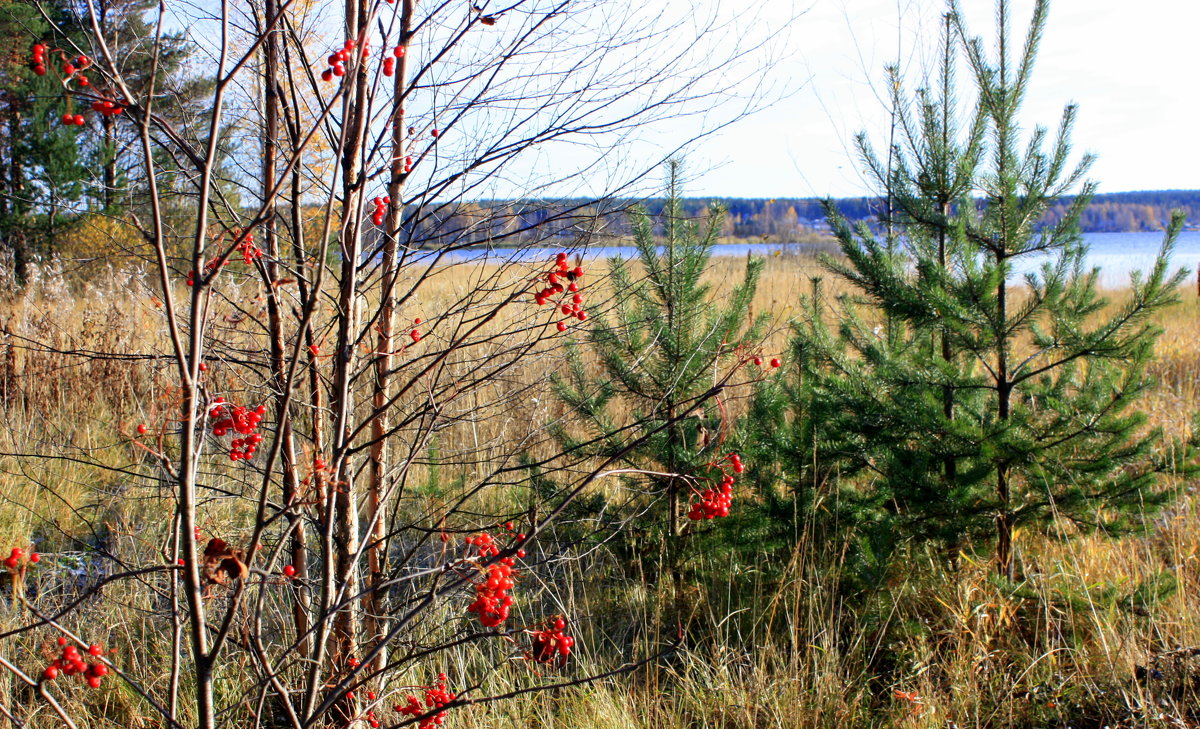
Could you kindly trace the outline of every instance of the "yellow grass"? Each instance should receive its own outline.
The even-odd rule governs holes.
[[[677,606],[666,589],[617,578],[614,571],[565,574],[557,589],[580,617],[577,674],[614,667],[631,655],[656,651],[653,627],[675,618],[690,621],[701,639],[642,669],[585,687],[453,712],[447,727],[560,727],[564,729],[830,727],[1119,726],[1189,726],[1186,711],[1200,701],[1196,693],[1150,695],[1134,678],[1135,669],[1163,651],[1200,645],[1200,509],[1191,484],[1179,482],[1179,503],[1156,519],[1151,536],[1113,539],[1098,535],[1066,540],[1025,532],[1017,539],[1026,578],[1017,591],[996,586],[989,565],[966,559],[955,572],[931,562],[897,570],[870,602],[872,622],[837,601],[837,571],[814,569],[830,562],[826,544],[800,541],[791,563],[767,572],[718,560],[707,566],[711,577]],[[117,432],[167,417],[173,405],[165,363],[82,361],[53,349],[129,352],[167,351],[151,281],[123,273],[79,295],[48,277],[0,309],[7,348],[0,352],[0,544],[37,544],[85,573],[96,568],[89,551],[99,546],[121,556],[152,556],[165,539],[167,492],[154,493],[155,468]],[[1162,385],[1145,403],[1154,423],[1176,436],[1187,433],[1200,402],[1200,303],[1189,287],[1183,303],[1158,317],[1164,330],[1153,368]],[[67,626],[94,635],[98,625],[130,674],[160,690],[166,682],[163,627],[141,612],[153,597],[134,585],[114,588],[67,621]],[[452,453],[501,445],[529,433],[533,423],[562,414],[542,386],[540,399],[445,433],[438,444],[453,472]],[[755,311],[771,311],[780,323],[799,313],[800,300],[819,269],[810,258],[770,258],[755,303]],[[114,680],[106,692],[65,692],[67,704],[87,718],[82,727],[158,727],[150,709]],[[436,277],[420,299],[427,313],[495,271],[463,265]],[[3,645],[5,656],[32,670],[46,651],[49,632],[10,637]],[[202,524],[209,534],[245,527],[246,514],[220,503],[205,505]],[[709,275],[715,283],[737,278],[745,260],[718,257]],[[524,666],[497,673],[488,690],[502,691],[527,681]],[[0,702],[11,708],[33,700],[6,678],[0,681]],[[543,382],[544,364],[530,365],[501,389]],[[784,353],[788,333],[780,324],[773,331],[766,351]],[[16,609],[0,601],[0,630],[16,625]],[[44,458],[66,447],[85,461]],[[32,726],[58,726],[52,714],[43,710]],[[475,659],[465,650],[447,659],[463,665]],[[236,682],[239,668],[227,666],[224,679]],[[1159,594],[1138,587],[1173,584]],[[145,478],[133,489],[131,471]]]

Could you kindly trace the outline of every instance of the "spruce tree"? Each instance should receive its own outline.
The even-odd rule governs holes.
[[[612,309],[594,313],[585,346],[568,345],[566,374],[553,380],[557,396],[571,409],[573,427],[557,430],[558,438],[575,453],[604,457],[622,453],[625,466],[658,475],[628,475],[623,484],[639,497],[620,503],[594,504],[608,519],[631,526],[627,533],[647,535],[669,549],[668,562],[680,554],[675,538],[685,532],[685,505],[716,471],[711,465],[729,456],[725,434],[730,431],[720,393],[727,373],[748,361],[747,353],[760,342],[768,317],[751,315],[750,308],[763,265],[762,259],[748,259],[741,281],[718,293],[702,281],[724,220],[724,210],[714,206],[702,222],[685,218],[679,186],[680,163],[670,162],[666,201],[659,217],[662,233],[656,232],[656,221],[642,208],[630,214],[637,262],[614,258],[608,262],[608,283],[614,293]]]
[[[864,158],[894,204],[885,228],[900,238],[882,238],[866,225],[853,229],[831,209],[830,220],[846,259],[826,262],[829,270],[855,290],[836,303],[836,328],[824,321],[831,305],[817,285],[797,334],[796,347],[813,416],[820,419],[821,450],[858,475],[857,491],[864,509],[896,533],[915,538],[935,538],[952,547],[994,538],[997,571],[1014,576],[1012,533],[1020,525],[1041,526],[1059,517],[1081,528],[1118,529],[1167,497],[1156,485],[1160,474],[1194,467],[1192,445],[1161,448],[1162,432],[1148,428],[1136,402],[1153,385],[1146,371],[1158,332],[1149,318],[1173,302],[1184,272],[1168,274],[1168,260],[1181,220],[1173,221],[1151,272],[1133,278],[1128,296],[1111,303],[1098,290],[1098,271],[1085,267],[1086,249],[1077,223],[1095,187],[1084,180],[1091,157],[1072,165],[1069,140],[1077,109],[1068,105],[1054,136],[1041,126],[1024,136],[1019,117],[1047,17],[1048,1],[1037,1],[1023,48],[1014,53],[1007,0],[998,0],[997,56],[989,58],[981,41],[969,37],[952,2],[938,95],[919,94],[917,122],[885,168],[864,144]],[[951,41],[961,45],[977,92],[977,115],[954,142]],[[1070,201],[1062,217],[1047,223],[1050,206]]]

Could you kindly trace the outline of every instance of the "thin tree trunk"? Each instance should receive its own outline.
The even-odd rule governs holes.
[[[997,573],[1011,580],[1014,576],[1014,568],[1012,550],[1012,518],[1010,508],[1010,483],[1007,463],[1002,462],[997,465],[997,493],[998,503],[997,526]],[[1008,341],[1006,333],[1001,333],[998,344],[997,371],[997,412],[1000,428],[1005,429],[1010,415],[1011,387],[1008,371]],[[997,289],[998,321],[1003,327],[1007,321],[1007,289],[1006,282],[1002,276]],[[1002,254],[997,253],[997,264],[1002,266],[1004,258]]]
[[[402,199],[406,174],[406,125],[404,110],[408,50],[415,4],[414,0],[402,0],[399,43],[406,53],[397,59],[391,116],[392,136],[392,156],[388,189],[389,203],[385,220],[381,301],[374,367],[373,406],[368,493],[368,513],[371,529],[367,551],[368,581],[364,603],[364,634],[379,648],[371,667],[375,671],[382,671],[387,663],[387,652],[384,640],[386,631],[382,593],[387,561],[386,524],[387,475],[388,465],[385,436],[390,426],[386,403],[391,399],[390,372],[393,365],[394,334],[396,326],[395,289],[398,272],[398,248],[404,211]]]
[[[104,115],[100,118],[106,154],[103,170],[103,204],[105,212],[111,212],[116,204],[115,196],[116,178],[116,154],[115,121],[111,116]]]
[[[365,0],[346,0],[346,37],[357,41],[349,82],[352,86],[344,96],[343,132],[345,137],[342,159],[343,191],[341,239],[342,257],[338,301],[337,349],[334,353],[334,389],[331,404],[334,419],[332,438],[334,478],[333,485],[334,519],[334,583],[342,601],[359,593],[358,556],[360,545],[358,499],[353,467],[348,454],[354,414],[352,379],[357,358],[355,348],[359,330],[357,272],[362,250],[362,202],[364,182],[360,157],[365,130],[368,82],[365,66],[362,62],[361,43],[367,32],[368,9]],[[356,655],[359,641],[361,603],[352,600],[337,610],[333,625],[335,671]],[[333,713],[333,722],[346,722],[354,715],[353,702],[345,698]]]
[[[278,208],[276,193],[280,130],[280,99],[278,81],[280,50],[277,0],[265,0],[264,25],[268,33],[264,46],[264,135],[262,181],[263,194],[269,196],[264,202],[264,221],[262,226],[267,255],[264,267],[267,288],[268,327],[273,389],[275,393],[275,416],[280,428],[283,487],[283,501],[288,509],[287,517],[291,534],[290,553],[291,563],[302,578],[306,575],[307,557],[305,524],[297,505],[301,498],[293,428],[285,408],[287,389],[282,308],[278,296],[278,263],[280,259]],[[295,588],[295,600],[292,606],[293,622],[297,637],[305,635],[308,629],[308,606],[307,592],[301,581]],[[301,640],[298,645],[298,656],[307,658],[308,640]]]

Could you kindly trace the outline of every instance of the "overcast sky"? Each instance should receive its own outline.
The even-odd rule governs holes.
[[[1074,101],[1080,106],[1074,148],[1098,155],[1092,174],[1102,191],[1200,188],[1200,4],[1191,0],[1057,0],[1052,4],[1048,26],[1023,117],[1025,125],[1056,125],[1064,104]],[[700,174],[688,184],[688,194],[697,196],[772,197],[850,196],[869,193],[847,145],[858,130],[873,132],[876,140],[886,139],[887,109],[877,94],[884,64],[898,60],[914,69],[938,37],[938,19],[946,4],[940,0],[811,0],[791,26],[791,55],[772,71],[806,83],[797,93],[697,146],[690,156],[690,167]],[[992,0],[960,0],[971,31],[990,43],[995,35]],[[1023,38],[1032,0],[1014,0],[1013,29]],[[790,2],[779,1],[781,23],[795,10]]]

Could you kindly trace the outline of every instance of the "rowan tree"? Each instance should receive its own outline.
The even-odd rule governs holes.
[[[117,126],[120,139],[137,140],[133,169],[146,203],[127,216],[141,238],[152,285],[133,294],[151,302],[155,343],[138,354],[81,350],[61,354],[84,362],[124,360],[146,368],[155,397],[130,398],[141,410],[139,421],[112,423],[112,444],[137,455],[128,489],[170,516],[147,526],[99,587],[149,590],[147,663],[168,681],[145,685],[127,671],[119,677],[165,725],[431,725],[462,707],[595,678],[587,674],[555,679],[573,652],[572,621],[548,585],[529,579],[562,556],[542,535],[574,498],[614,475],[624,450],[594,461],[552,498],[535,498],[522,457],[562,459],[536,410],[555,347],[585,320],[593,272],[567,265],[568,252],[582,243],[560,235],[574,221],[584,231],[616,191],[631,190],[656,162],[644,154],[621,167],[622,142],[667,117],[711,112],[712,100],[747,88],[737,60],[766,34],[719,46],[679,41],[694,19],[625,4],[523,0],[503,6],[350,1],[312,5],[267,1],[205,10],[177,4],[150,6],[139,27],[153,29],[145,63],[126,65],[125,51],[100,27],[99,7],[87,3],[87,32],[77,41],[60,25],[45,44],[85,57],[86,85],[53,53],[54,71],[69,78],[55,103],[82,106]],[[523,200],[587,182],[594,194],[533,222],[516,205],[465,204],[494,198],[497,187]],[[463,272],[460,254],[480,242],[552,245],[557,254],[526,261],[520,253]],[[192,86],[209,94],[193,101],[169,84],[175,27],[186,27]],[[338,19],[339,37],[314,57],[299,11]],[[541,153],[558,145],[595,154],[546,178]],[[53,629],[74,645],[79,634],[42,612],[34,599],[21,633]],[[49,680],[14,672],[70,724]],[[52,455],[101,468],[95,453],[67,444]],[[676,425],[682,414],[657,418],[626,450]],[[653,48],[667,71],[628,62]],[[548,279],[571,273],[580,291],[554,290]],[[434,467],[450,471],[437,494],[425,489]],[[488,430],[516,415],[526,429]],[[195,111],[184,129],[173,116],[181,107]],[[230,129],[253,130],[234,150]],[[400,702],[387,710],[379,697],[397,694]],[[65,654],[48,667],[76,668]],[[638,654],[622,671],[654,658]],[[461,274],[470,286],[442,282]]]

